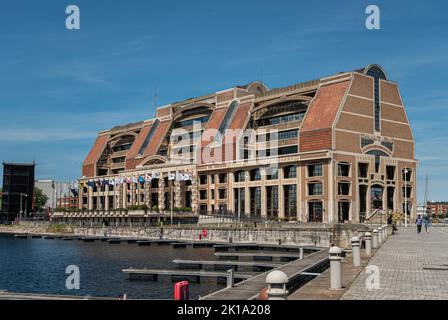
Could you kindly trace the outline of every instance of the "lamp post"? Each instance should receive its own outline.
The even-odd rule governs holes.
[[[405,168],[403,172],[404,172],[404,203],[405,221],[405,227],[407,227],[407,184],[406,186],[407,181],[406,181],[408,170]]]

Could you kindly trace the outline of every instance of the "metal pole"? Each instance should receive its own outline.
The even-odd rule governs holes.
[[[405,220],[405,227],[407,227],[407,203],[406,199],[407,193],[406,185],[407,181],[406,180],[406,176],[408,172],[406,168],[404,171],[405,176],[404,174],[404,204]]]

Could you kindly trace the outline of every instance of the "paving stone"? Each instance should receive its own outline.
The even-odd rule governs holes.
[[[377,265],[380,271],[380,288],[371,290],[366,289],[366,281],[368,274],[361,272],[346,292],[342,295],[341,300],[366,300],[415,299],[448,299],[448,270],[436,270],[422,269],[426,265],[448,267],[448,227],[431,227],[429,234],[423,233],[417,234],[415,226],[409,226],[408,228],[400,227],[398,235],[389,236],[387,240],[371,259],[368,265]]]

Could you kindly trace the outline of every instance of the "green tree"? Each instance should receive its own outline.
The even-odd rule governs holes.
[[[38,188],[34,188],[34,195],[35,209],[38,211],[42,209],[45,205],[49,198],[48,197],[46,194],[44,194],[42,190]]]

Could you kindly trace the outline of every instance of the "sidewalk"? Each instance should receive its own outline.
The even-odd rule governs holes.
[[[390,236],[370,261],[368,265],[377,265],[380,270],[380,289],[368,291],[365,284],[367,275],[365,271],[361,272],[351,286],[343,295],[341,299],[346,300],[369,300],[414,299],[423,300],[448,299],[448,227],[431,227],[429,235],[424,232],[417,234],[415,226],[406,228],[400,227],[398,235]]]

